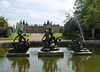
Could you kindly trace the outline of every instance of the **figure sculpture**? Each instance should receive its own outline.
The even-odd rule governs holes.
[[[76,34],[72,39],[72,43],[69,43],[68,41],[68,46],[71,47],[72,50],[77,51],[81,51],[85,46],[85,42],[83,41],[83,37],[79,31],[77,31]]]
[[[45,29],[45,34],[42,38],[43,44],[44,42],[44,45],[51,43],[50,42],[49,32],[46,30]],[[45,41],[44,39],[45,37]]]
[[[47,31],[46,29],[45,34],[42,39],[42,40],[44,44],[43,49],[42,47],[41,51],[55,51],[60,49],[57,47],[57,41],[59,40],[60,42],[60,39],[58,38],[56,39],[53,33],[53,31],[51,27],[49,27],[49,31]],[[45,39],[44,40],[44,38],[45,38]]]
[[[14,43],[17,37],[18,38],[19,36],[18,42],[21,43],[26,42],[26,40],[24,36],[26,36],[26,34],[23,35],[22,32],[23,31],[18,32],[18,36],[15,37],[13,41]],[[22,41],[23,38],[24,41]]]
[[[10,53],[26,53],[28,50],[30,46],[29,39],[26,40],[24,36],[27,34],[24,34],[23,36],[22,31],[20,31],[19,33],[18,31],[18,36],[15,37],[12,44],[13,44],[14,47],[15,48],[8,51]],[[17,37],[18,38],[19,37],[17,44],[15,41]]]

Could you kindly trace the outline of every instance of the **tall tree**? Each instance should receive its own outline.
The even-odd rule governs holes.
[[[83,25],[85,29],[91,29],[92,33],[91,31],[92,35],[92,38],[94,38],[95,30],[96,29],[98,28],[99,30],[100,26],[100,0],[76,0],[76,9],[75,14],[78,16],[80,20],[82,25]]]
[[[0,18],[0,34],[1,36],[3,32],[8,26],[7,20],[2,16]]]
[[[74,18],[72,18],[67,22],[66,22],[64,26],[64,30],[63,35],[69,37],[73,37],[73,35],[77,32],[75,31],[79,31],[79,27],[78,27],[77,23]]]
[[[95,37],[94,33],[95,35],[95,29],[96,29],[100,28],[100,7],[99,9],[100,5],[100,0],[85,0],[85,5],[84,9],[88,10],[87,11],[87,13],[85,13],[84,18],[83,26],[84,24],[86,28],[90,28],[92,32],[92,36],[93,40]],[[98,5],[98,3],[99,3],[99,4]]]
[[[62,33],[63,33],[64,29],[64,26],[60,26],[59,32]]]
[[[17,33],[22,30],[22,23],[21,22],[17,22],[16,27]]]
[[[8,27],[8,23],[7,19],[5,19],[2,15],[0,18],[0,37],[9,37],[12,33],[10,29]]]

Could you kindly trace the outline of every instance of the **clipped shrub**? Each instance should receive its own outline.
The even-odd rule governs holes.
[[[12,35],[12,33],[11,29],[7,28],[6,28],[3,33],[3,37],[8,37]]]

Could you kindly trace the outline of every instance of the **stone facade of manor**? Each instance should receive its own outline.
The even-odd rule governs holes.
[[[24,24],[26,25],[23,25],[23,31],[26,33],[44,33],[44,31],[49,29],[49,27],[52,27],[54,33],[59,33],[59,25],[51,24],[47,24],[39,25],[35,24],[34,26],[29,26],[28,24]]]

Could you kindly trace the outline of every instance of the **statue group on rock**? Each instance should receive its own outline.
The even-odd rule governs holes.
[[[15,37],[12,44],[13,44],[14,47],[15,48],[8,51],[10,53],[26,53],[30,47],[29,39],[25,40],[27,39],[23,36],[26,36],[26,34],[23,35],[23,32],[21,30],[19,33],[18,31],[18,36]],[[17,43],[14,41],[18,38],[19,38]]]
[[[78,31],[77,31],[75,36],[72,38],[72,42],[68,42],[67,45],[68,43],[68,47],[71,47],[71,49],[77,52],[80,52],[83,48],[84,50],[84,48],[86,44],[84,41],[82,34]]]
[[[45,29],[45,34],[42,39],[42,41],[44,45],[42,49],[40,50],[43,51],[56,51],[60,49],[58,48],[57,45],[58,40],[61,41],[60,39],[55,37],[53,33],[53,31],[51,27],[50,26],[48,31],[46,30]]]

